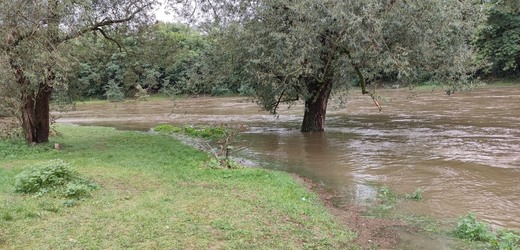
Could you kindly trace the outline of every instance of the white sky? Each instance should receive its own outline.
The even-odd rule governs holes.
[[[167,0],[162,0],[161,3],[160,7],[158,7],[155,13],[156,17],[157,20],[163,22],[174,22],[174,18],[175,19],[173,14],[168,12],[166,6],[166,4]]]

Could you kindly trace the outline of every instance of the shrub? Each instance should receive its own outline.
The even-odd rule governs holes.
[[[456,236],[462,239],[467,239],[473,241],[481,241],[486,242],[493,241],[494,238],[496,238],[491,231],[486,223],[480,222],[476,220],[476,216],[472,213],[468,213],[466,216],[462,216],[458,219],[457,223],[457,227],[455,231]]]
[[[64,185],[72,179],[74,174],[69,168],[68,164],[67,164],[62,161],[52,161],[45,164],[32,168],[21,173],[17,175],[15,183],[15,188],[17,192],[26,193],[35,193],[50,188]]]
[[[71,169],[68,163],[66,163],[60,160],[55,160],[36,166],[34,166],[16,176],[15,183],[15,190],[16,192],[28,194],[33,193],[39,196],[51,192],[56,194],[57,196],[78,198],[88,196],[91,191],[97,188],[96,184],[83,178],[76,172]]]
[[[510,250],[516,250],[520,249],[520,236],[517,232],[509,230],[500,230],[496,233],[491,230],[488,224],[481,222],[477,221],[475,214],[469,213],[468,215],[460,217],[457,223],[457,227],[454,233],[458,238],[465,239],[472,241],[476,241],[483,242],[489,245],[491,249]]]

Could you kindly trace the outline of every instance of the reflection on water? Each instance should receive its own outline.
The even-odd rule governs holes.
[[[370,186],[370,182],[383,183],[400,193],[410,193],[419,187],[425,191],[421,202],[404,202],[401,207],[402,211],[423,215],[434,215],[440,218],[454,218],[473,210],[479,218],[498,226],[520,229],[520,121],[520,88],[499,88],[495,89],[481,89],[448,96],[440,92],[422,93],[410,99],[407,90],[388,90],[382,93],[386,98],[383,112],[379,112],[368,97],[352,94],[346,108],[328,112],[326,133],[303,134],[298,131],[303,111],[301,105],[282,111],[278,118],[261,111],[255,104],[239,98],[206,98],[179,100],[174,105],[165,101],[133,102],[122,104],[78,105],[78,111],[59,114],[61,122],[114,126],[120,128],[146,130],[155,125],[163,123],[188,124],[245,124],[251,126],[251,130],[243,135],[239,143],[240,155],[245,155],[265,167],[298,173],[314,179],[338,195],[340,201],[353,201],[364,202],[373,198],[375,194]]]

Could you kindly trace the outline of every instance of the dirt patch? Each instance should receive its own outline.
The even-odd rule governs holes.
[[[340,207],[334,206],[332,201],[335,195],[327,191],[320,185],[309,179],[301,177],[297,175],[293,175],[293,177],[302,183],[309,189],[318,194],[320,198],[324,203],[329,211],[342,223],[346,224],[352,231],[356,232],[358,236],[354,243],[358,244],[363,249],[372,249],[376,248],[381,249],[395,249],[399,243],[399,231],[402,231],[403,229],[413,231],[414,229],[406,223],[402,221],[377,218],[369,218],[364,215],[368,208],[364,206],[353,204],[343,205]]]

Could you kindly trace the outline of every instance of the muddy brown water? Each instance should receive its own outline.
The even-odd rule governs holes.
[[[433,216],[440,219],[453,221],[459,216],[473,212],[481,219],[495,226],[520,230],[520,87],[475,89],[449,96],[441,91],[422,91],[414,93],[404,89],[380,90],[383,100],[383,111],[379,112],[370,98],[354,92],[350,94],[346,107],[328,111],[325,133],[305,134],[298,132],[303,112],[302,104],[289,108],[283,106],[278,117],[272,116],[250,101],[240,97],[224,98],[201,97],[172,101],[157,100],[111,104],[78,104],[77,111],[62,113],[55,112],[59,122],[92,125],[110,126],[122,129],[147,130],[158,124],[196,125],[241,124],[252,128],[240,137],[235,154],[249,159],[258,166],[296,173],[313,179],[337,195],[337,203],[352,202],[364,203],[373,201],[376,195],[373,184],[386,185],[400,194],[411,193],[418,188],[424,189],[422,201],[404,201],[399,204],[399,212]]]

